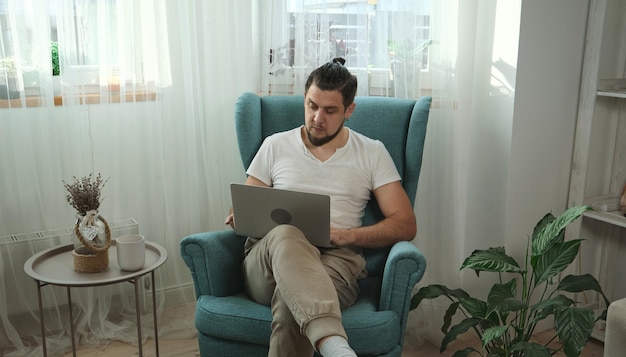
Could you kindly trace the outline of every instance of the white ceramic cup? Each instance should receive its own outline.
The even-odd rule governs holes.
[[[125,235],[116,238],[117,254],[117,258],[118,264],[123,271],[137,271],[143,268],[145,263],[145,237],[137,234],[131,234]]]

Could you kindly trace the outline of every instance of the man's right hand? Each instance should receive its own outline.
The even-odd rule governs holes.
[[[235,224],[234,215],[235,214],[231,213],[226,217],[225,222],[225,224],[231,226],[232,229],[235,229]]]

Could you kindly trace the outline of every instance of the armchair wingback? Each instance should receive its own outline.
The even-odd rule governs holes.
[[[245,237],[239,236],[230,230],[191,234],[181,241],[181,255],[191,272],[197,299],[195,319],[201,356],[267,356],[272,318],[270,308],[253,302],[245,294],[241,267]],[[360,281],[361,290],[357,303],[342,312],[344,326],[351,345],[360,356],[401,356],[403,342],[412,290],[422,277],[426,267],[425,258],[418,248],[409,242],[399,242],[392,247],[381,249],[366,249],[364,253],[367,261],[368,277]],[[419,176],[431,98],[423,97],[417,100],[377,97],[356,97],[356,110],[346,123],[351,129],[383,142],[390,153],[402,178],[404,187],[413,205]],[[243,93],[236,105],[235,120],[239,148],[244,167],[247,168],[265,137],[277,132],[291,129],[303,124],[304,106],[303,96],[274,96],[260,97],[251,93]],[[382,216],[373,198],[366,208],[363,224],[368,225],[380,220]]]

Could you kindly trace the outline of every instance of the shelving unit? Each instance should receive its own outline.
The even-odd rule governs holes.
[[[592,211],[584,213],[584,216],[593,219],[621,227],[626,228],[626,220],[622,212],[618,211],[600,212],[602,211]]]
[[[607,79],[603,80],[598,80],[598,86],[597,95],[600,96],[619,98],[626,98],[626,79]]]
[[[619,200],[626,182],[626,83],[625,72],[626,50],[626,4],[621,0],[590,0],[578,112],[570,181],[569,206],[592,205],[595,201],[609,197]],[[583,238],[594,242],[588,246],[590,251],[581,250],[582,254],[578,259],[590,261],[591,272],[598,280],[609,299],[620,298],[612,294],[616,287],[614,283],[617,272],[620,243],[626,236],[626,217],[618,208],[606,212],[599,210],[586,212],[583,219],[568,227],[567,238]],[[604,340],[603,326],[597,326],[592,335],[595,339]],[[579,262],[573,265],[578,269],[584,265]],[[587,273],[589,271],[572,271],[573,274]],[[590,304],[597,304],[597,297]]]

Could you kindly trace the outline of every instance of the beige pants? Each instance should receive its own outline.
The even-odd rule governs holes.
[[[362,256],[346,248],[328,249],[319,249],[308,242],[301,231],[291,225],[282,225],[275,228],[261,240],[249,238],[246,244],[246,257],[243,264],[247,294],[255,301],[272,307],[273,320],[269,356],[275,357],[302,356],[312,356],[316,342],[325,336],[339,335],[347,338],[341,322],[341,309],[353,305],[359,293],[357,280],[365,276],[365,261]]]

